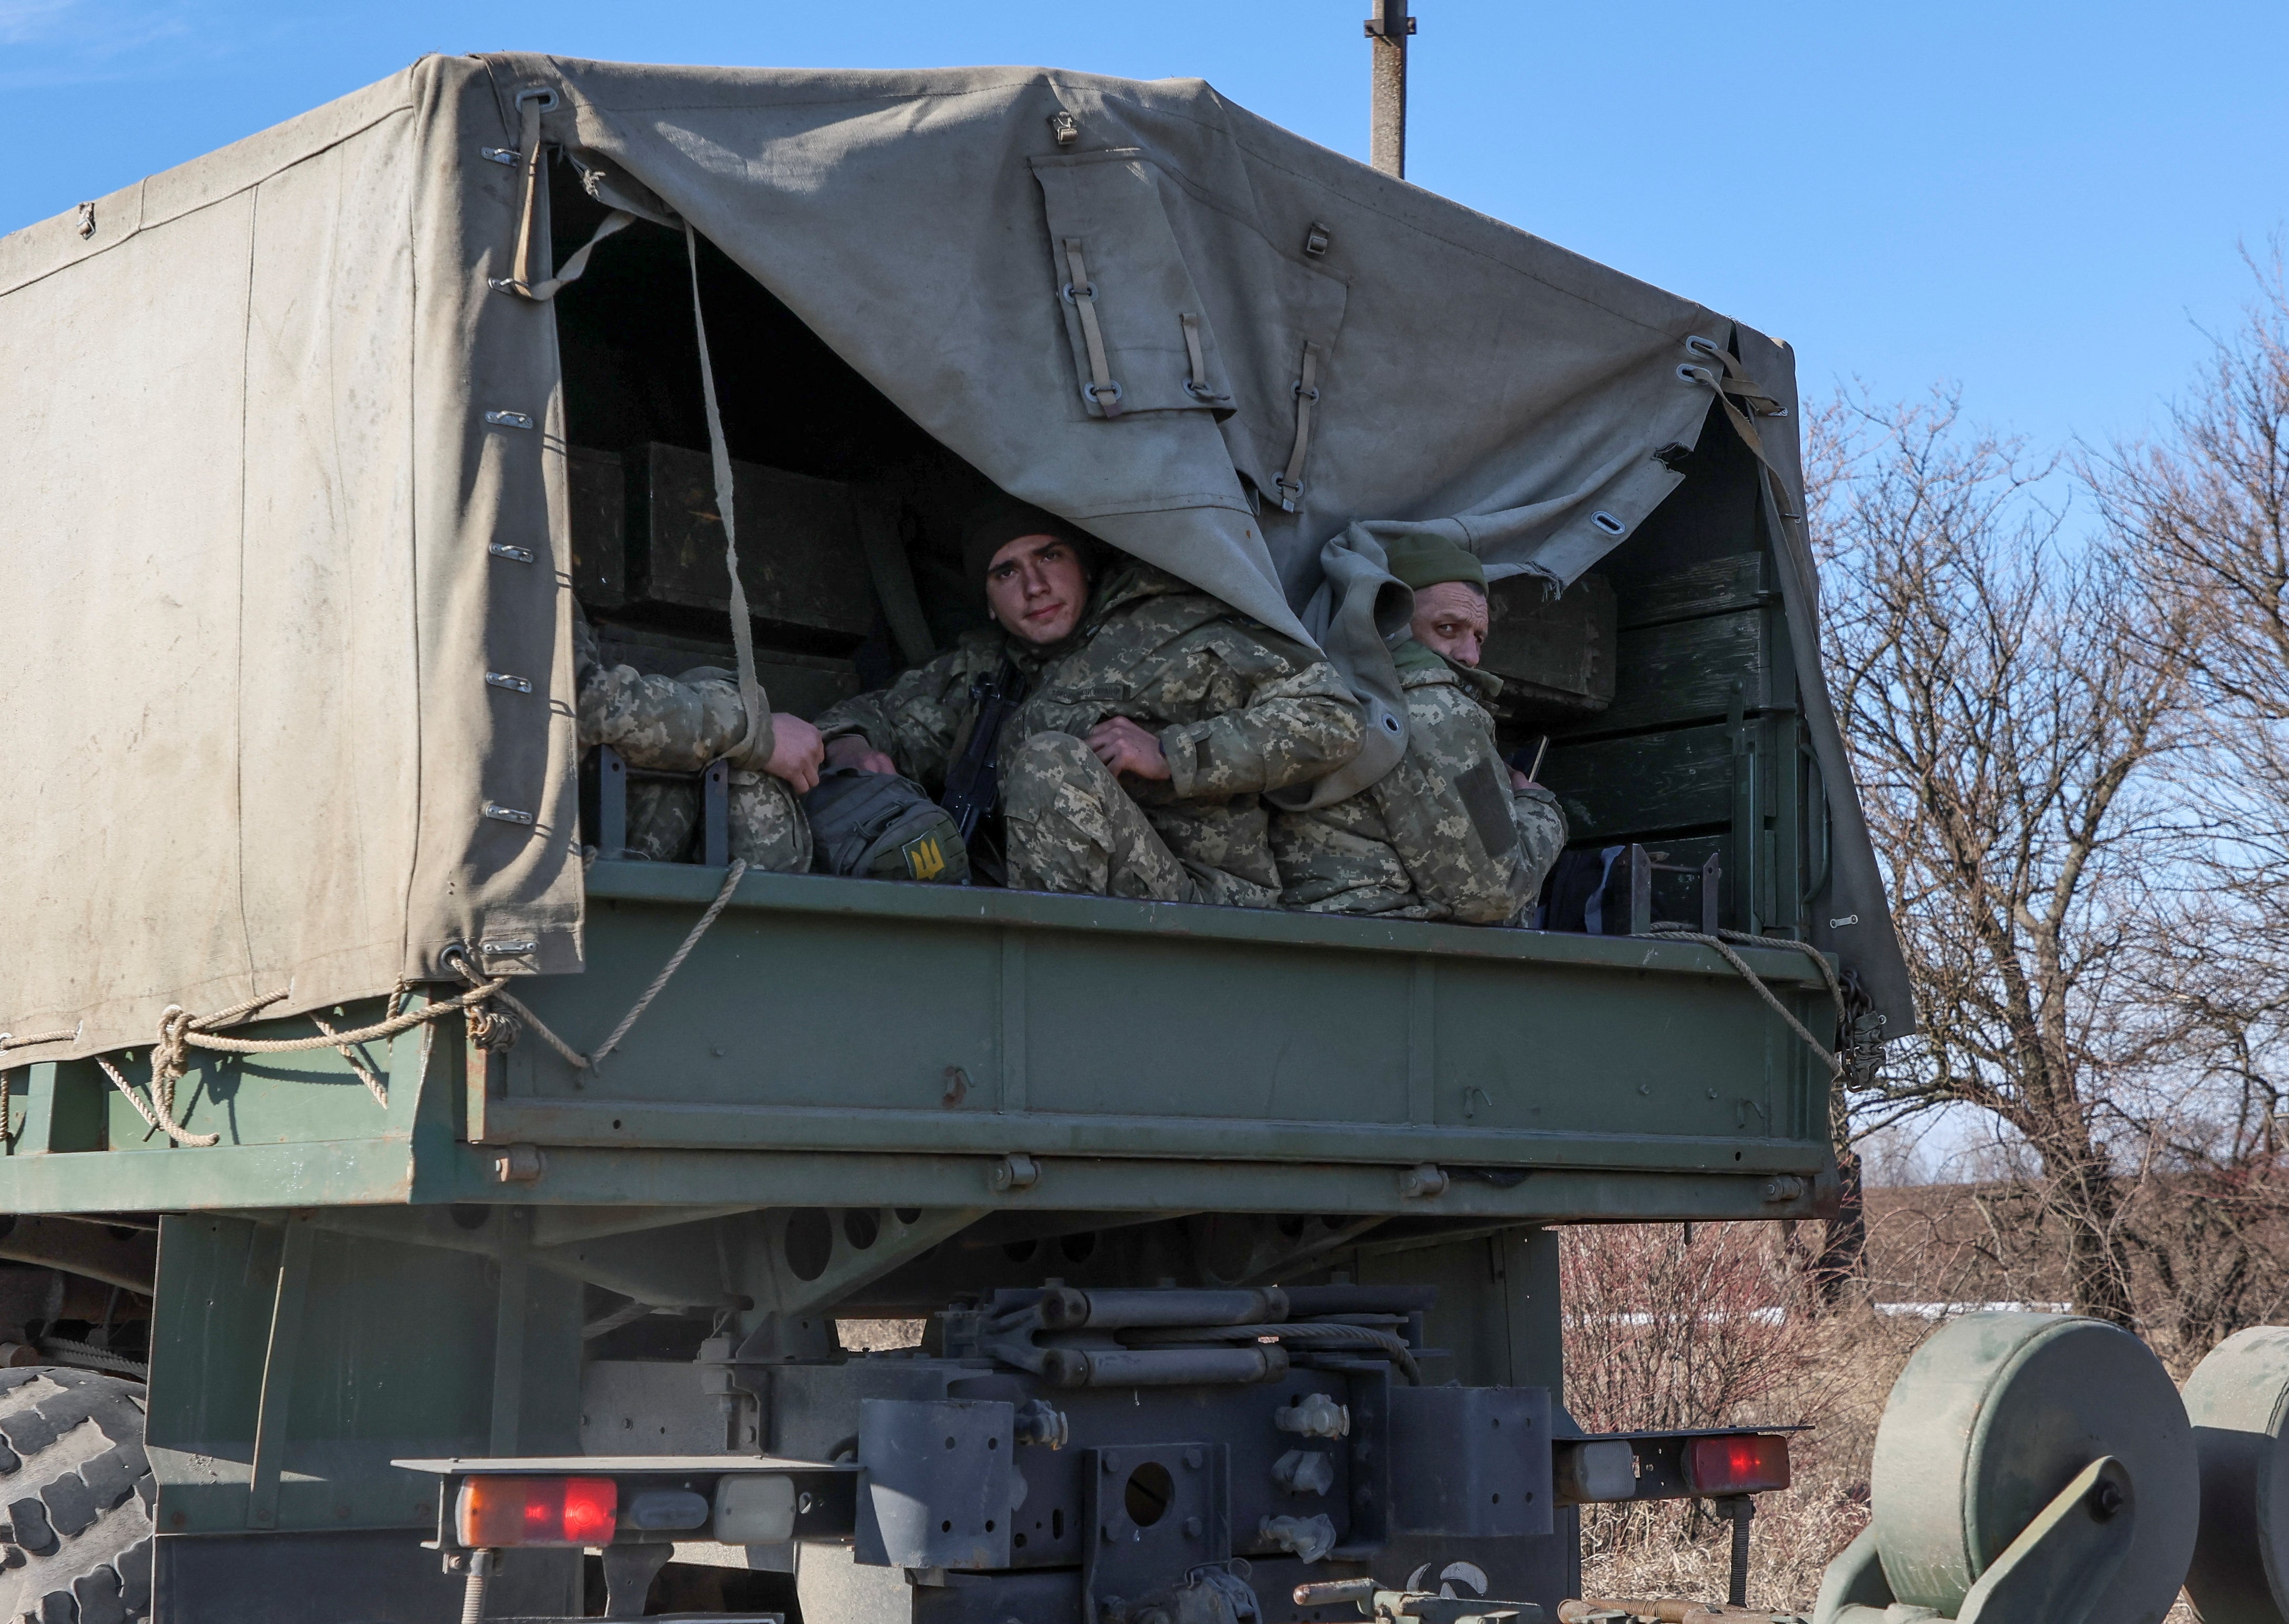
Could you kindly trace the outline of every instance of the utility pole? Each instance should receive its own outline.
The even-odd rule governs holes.
[[[1372,55],[1370,163],[1375,169],[1397,178],[1405,177],[1406,85],[1408,40],[1416,30],[1416,20],[1408,14],[1408,0],[1374,0],[1374,14],[1364,24]]]

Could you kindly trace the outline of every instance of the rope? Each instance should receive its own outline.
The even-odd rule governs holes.
[[[590,1068],[599,1065],[616,1047],[668,982],[727,905],[748,865],[744,859],[731,862],[725,880],[717,896],[676,951],[625,1016],[586,1063]]]
[[[32,1047],[76,1038],[79,1028],[19,1037],[12,1033],[0,1032],[0,1052],[11,1047]],[[12,1123],[12,1072],[0,1067],[0,1141],[12,1140],[15,1130]]]
[[[1841,1055],[1830,1052],[1794,1015],[1747,963],[1727,943],[1734,943],[1771,950],[1794,951],[1807,956],[1817,967],[1834,1001],[1840,1028],[1845,1017],[1845,999],[1842,986],[1825,956],[1812,943],[1755,935],[1725,929],[1713,935],[1695,932],[1674,924],[1655,923],[1647,933],[1666,939],[1691,942],[1711,947],[1723,957],[1830,1070],[1831,1080],[1841,1078],[1844,1067]]]
[[[207,1016],[193,1016],[178,1006],[170,1006],[162,1015],[159,1042],[179,1062],[184,1046],[240,1055],[298,1053],[385,1040],[399,1033],[469,1007],[499,993],[506,983],[505,977],[479,984],[465,993],[348,1031],[324,1031],[316,1038],[263,1039],[233,1038],[214,1034],[212,1028],[288,996],[284,990]]]
[[[357,1050],[347,1043],[338,1042],[335,1046],[377,1102],[386,1109],[388,1103],[386,1084],[367,1064]],[[339,1037],[334,1029],[322,1017],[313,1012],[309,1017],[321,1031],[331,1037]],[[393,992],[387,1015],[395,1015],[402,1007],[401,992]]]
[[[174,1113],[174,1089],[187,1067],[188,1047],[243,1055],[302,1053],[331,1048],[339,1051],[379,1103],[387,1106],[387,1086],[352,1047],[383,1040],[456,1012],[467,1012],[471,1038],[483,1047],[506,1047],[528,1027],[576,1070],[593,1071],[616,1047],[665,987],[727,906],[749,864],[735,859],[715,898],[654,978],[592,1056],[576,1050],[506,990],[507,977],[482,980],[458,950],[446,955],[446,962],[472,984],[467,991],[411,1011],[403,1008],[405,986],[392,992],[383,1021],[349,1031],[338,1031],[315,1013],[309,1017],[321,1034],[313,1038],[259,1039],[223,1036],[211,1031],[288,997],[285,990],[257,997],[208,1015],[197,1016],[173,1004],[164,1010],[152,1051],[148,1105],[109,1060],[98,1055],[97,1063],[153,1131],[164,1133],[177,1144],[203,1148],[219,1143],[219,1133],[195,1134],[179,1124]],[[19,1038],[0,1032],[0,1050],[72,1038],[76,1031]],[[6,1071],[0,1070],[0,1133],[7,1132]],[[490,1000],[506,1006],[514,1018],[481,1007]]]
[[[219,1133],[193,1134],[180,1126],[172,1116],[172,1077],[163,1078],[156,1067],[151,1084],[153,1103],[148,1109],[122,1072],[106,1056],[95,1056],[98,1064],[153,1132],[164,1132],[175,1143],[199,1148],[211,1147],[219,1142]]]
[[[32,1047],[69,1039],[77,1036],[78,1027],[44,1033],[34,1034],[20,1037],[12,1033],[0,1032],[0,1048]]]
[[[575,1070],[594,1071],[614,1050],[672,978],[729,904],[749,865],[744,859],[733,860],[716,896],[639,998],[593,1054],[585,1055],[571,1047],[524,1005],[506,991],[498,991],[498,999]],[[475,979],[464,960],[456,957],[452,963],[466,978]]]
[[[289,996],[285,990],[253,998],[211,1015],[198,1017],[173,1004],[162,1013],[158,1034],[152,1048],[148,1110],[121,1073],[106,1058],[96,1056],[100,1066],[154,1130],[164,1132],[177,1143],[204,1148],[219,1142],[219,1134],[195,1134],[179,1126],[173,1112],[174,1088],[187,1066],[188,1047],[243,1055],[299,1053],[335,1047],[348,1055],[349,1046],[381,1040],[468,1007],[500,991],[505,982],[497,980],[418,1010],[401,1012],[375,1024],[339,1032],[314,1014],[311,1017],[322,1032],[315,1038],[261,1039],[221,1036],[211,1029],[243,1017]],[[352,1065],[386,1105],[386,1089],[357,1057],[351,1055]]]

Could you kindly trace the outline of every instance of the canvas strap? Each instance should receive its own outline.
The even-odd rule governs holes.
[[[1294,387],[1296,408],[1294,442],[1285,472],[1276,479],[1282,510],[1291,513],[1297,511],[1304,490],[1303,475],[1309,445],[1314,407],[1320,395],[1315,381],[1322,351],[1316,342],[1307,340],[1304,344],[1299,378]]]
[[[611,210],[586,243],[570,257],[557,275],[536,283],[533,280],[538,234],[538,214],[546,170],[540,127],[545,105],[538,96],[527,95],[520,102],[520,166],[523,186],[517,238],[509,277],[491,280],[491,287],[543,303],[585,274],[591,253],[600,243],[632,224],[635,215],[622,210]]]
[[[865,492],[854,500],[859,539],[881,608],[901,656],[910,667],[926,664],[935,653],[935,639],[921,604],[899,529],[897,514],[888,499]]]
[[[739,693],[746,726],[743,736],[725,755],[737,765],[761,769],[772,753],[772,722],[757,675],[751,617],[741,577],[736,539],[733,474],[722,424],[700,293],[696,234],[687,219],[684,233],[691,276],[695,325],[718,512],[724,529],[730,617]]]
[[[591,253],[598,244],[634,222],[635,216],[626,211],[615,210],[610,212],[589,239],[569,259],[558,275],[536,285],[513,285],[510,290],[533,300],[544,302],[552,299],[564,287],[578,280],[586,271]]]
[[[1776,511],[1786,522],[1801,525],[1802,514],[1789,511],[1786,497],[1788,486],[1783,472],[1768,458],[1749,410],[1762,415],[1778,415],[1785,409],[1743,371],[1723,346],[1701,339],[1687,339],[1687,347],[1714,365],[1683,364],[1678,369],[1679,376],[1710,388],[1736,434],[1764,469]]]
[[[1083,239],[1067,236],[1062,240],[1071,279],[1062,287],[1062,297],[1075,308],[1082,331],[1092,381],[1082,388],[1083,396],[1097,406],[1106,418],[1120,416],[1121,387],[1111,376],[1108,357],[1096,303],[1096,291],[1088,275]]]
[[[545,105],[538,94],[521,95],[519,102],[520,124],[519,150],[522,190],[518,234],[512,265],[510,284],[520,291],[530,289],[538,235],[538,214],[546,166],[540,128]]]
[[[1208,383],[1198,315],[1187,313],[1180,314],[1180,322],[1188,358],[1189,376],[1184,386],[1188,394],[1203,402],[1221,402],[1229,400],[1229,395],[1216,392]]]

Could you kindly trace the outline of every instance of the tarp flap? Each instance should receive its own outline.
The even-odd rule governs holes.
[[[562,93],[543,130],[608,171],[616,164],[682,212],[926,429],[1014,494],[1060,513],[1288,631],[1320,579],[1319,547],[1352,521],[1456,518],[1492,564],[1570,581],[1623,537],[1676,482],[1652,451],[1695,440],[1709,395],[1675,374],[1687,335],[1727,330],[1713,314],[1320,149],[1234,107],[1200,81],[1138,83],[1017,68],[888,73],[650,68],[508,55],[491,59],[503,97],[544,85]],[[1094,380],[1081,299],[1066,295],[1078,245],[1120,410],[1113,418],[1083,391]],[[1295,455],[1305,347],[1318,350],[1299,500],[1283,512],[1277,484]],[[1194,317],[1206,377],[1194,378],[1182,318]],[[1049,119],[1063,112],[1079,129],[1070,150],[1057,146]]]
[[[1793,360],[1786,346],[1743,326],[1738,330],[1742,367],[1786,414],[1756,419],[1765,458],[1783,485],[1790,511],[1773,512],[1772,491],[1763,482],[1768,532],[1782,538],[1776,551],[1804,718],[1829,805],[1826,875],[1807,903],[1810,940],[1859,973],[1875,1013],[1883,1017],[1882,1040],[1903,1038],[1917,1031],[1912,991],[1845,746],[1820,662],[1819,590],[1816,563],[1806,545],[1802,516],[1806,513],[1797,425],[1800,413]]]
[[[1272,625],[1315,636],[1343,667],[1376,721],[1404,715],[1376,625],[1389,617],[1376,543],[1424,527],[1464,541],[1500,577],[1528,571],[1568,585],[1627,537],[1679,482],[1657,450],[1695,444],[1711,395],[1679,372],[1695,335],[1726,345],[1735,324],[1712,312],[1324,150],[1236,107],[1197,79],[1144,83],[1017,68],[875,73],[634,67],[535,56],[491,57],[504,104],[523,87],[560,92],[545,133],[608,171],[618,166],[686,216],[905,411],[1001,486],[1209,589]],[[1782,530],[1782,550],[1816,752],[1839,814],[1818,934],[1851,953],[1898,1035],[1913,1024],[1902,968],[1816,664],[1809,561],[1793,530]],[[1793,362],[1784,348],[1743,330],[1750,370],[1793,402]],[[1319,795],[1373,779],[1396,755],[1392,728],[1370,726],[1370,750]],[[1763,426],[1794,481],[1794,417]],[[1309,424],[1292,513],[1280,487]],[[1120,389],[1115,417],[1090,393],[1101,367]],[[1335,588],[1350,581],[1369,596],[1346,614]],[[1298,412],[1307,347],[1317,397]]]

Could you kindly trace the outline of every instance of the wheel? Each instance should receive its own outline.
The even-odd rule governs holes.
[[[2078,1472],[2098,1456],[2114,1455],[2130,1473],[2137,1509],[2127,1558],[2088,1613],[2088,1624],[2159,1624],[2178,1594],[2193,1554],[2199,1511],[2200,1477],[2191,1424],[2167,1373],[2141,1341],[2110,1324],[2067,1316],[1998,1312],[1967,1315],[1937,1330],[1915,1354],[1893,1389],[1878,1431],[1870,1469],[1871,1513],[1885,1573],[1897,1601],[1956,1617],[1971,1586]]]
[[[0,1502],[8,1521],[0,1549],[0,1620],[41,1624],[127,1624],[150,1616],[154,1483],[145,1452],[143,1391],[122,1379],[71,1368],[30,1366],[0,1371]]]
[[[2182,1390],[2202,1461],[2201,1520],[2198,1544],[2184,1588],[2201,1624],[2279,1624],[2289,1593],[2289,1326],[2260,1326],[2238,1332],[2214,1349],[2189,1376]]]

